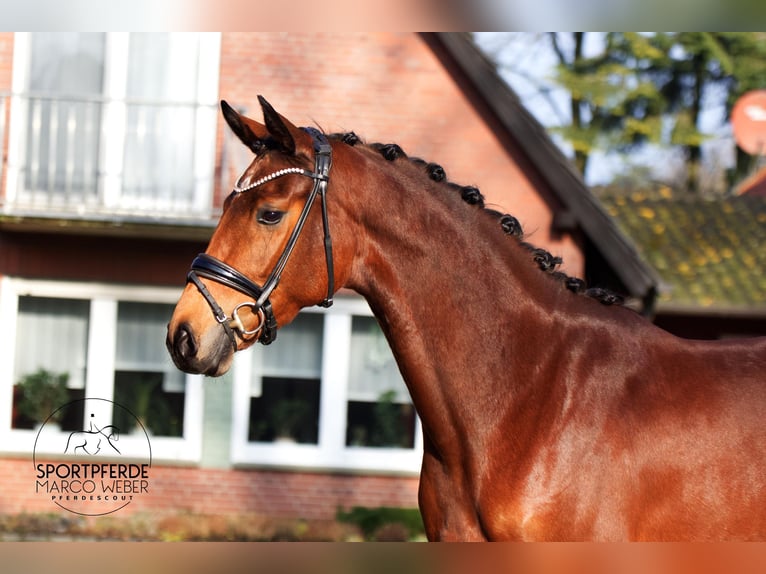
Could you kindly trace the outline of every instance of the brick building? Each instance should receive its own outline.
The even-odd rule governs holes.
[[[249,160],[248,153],[223,126],[217,106],[219,97],[260,120],[256,97],[260,93],[296,125],[318,125],[326,131],[353,130],[367,141],[396,142],[410,154],[442,163],[452,181],[479,186],[488,204],[515,215],[534,233],[533,242],[565,258],[564,271],[580,276],[604,269],[635,298],[645,303],[652,297],[653,282],[580,179],[466,36],[437,34],[135,34],[119,33],[0,34],[0,341],[0,513],[55,511],[50,499],[36,493],[34,460],[69,461],[63,447],[71,433],[89,429],[92,399],[123,405],[147,428],[152,460],[150,486],[125,512],[176,510],[211,513],[255,512],[279,516],[332,517],[339,506],[415,506],[422,439],[416,416],[388,349],[365,301],[352,294],[342,294],[330,310],[308,309],[269,347],[240,353],[231,372],[218,381],[180,374],[171,364],[164,349],[165,327],[193,256],[204,249],[231,184]],[[42,445],[33,415],[24,408],[18,382],[39,370],[67,374],[68,407],[56,430],[48,419],[43,428],[49,440]],[[115,407],[98,412],[98,427],[122,426],[121,447],[137,441]],[[282,439],[282,426],[292,431],[289,442]]]

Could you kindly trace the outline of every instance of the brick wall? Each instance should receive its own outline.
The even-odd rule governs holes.
[[[4,32],[0,34],[0,94],[10,92],[12,85],[13,43],[13,33],[8,32]],[[4,117],[0,117],[0,126],[5,126],[5,133],[0,133],[0,167],[0,199],[5,196],[5,183],[7,159],[7,148],[8,128],[10,113],[10,107],[7,100],[0,102],[0,113],[3,112],[3,103],[5,104]]]
[[[156,466],[149,469],[148,493],[137,497],[125,508],[117,512],[122,516],[138,512],[158,513],[184,511],[203,514],[223,515],[253,513],[269,516],[314,519],[334,519],[338,507],[349,509],[354,506],[376,507],[380,506],[417,507],[418,477],[377,476],[258,470],[235,470]],[[66,512],[54,505],[46,495],[35,493],[35,472],[30,459],[2,459],[0,463],[0,482],[3,486],[3,494],[0,498],[0,514]]]
[[[2,32],[0,35],[0,92],[5,91],[9,91],[11,88],[12,66],[13,60],[13,42],[14,34],[11,32]]]
[[[13,32],[0,32],[0,91],[10,90],[11,86],[11,69],[13,65]]]

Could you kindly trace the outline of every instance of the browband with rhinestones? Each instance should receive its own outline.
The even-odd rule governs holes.
[[[235,184],[233,191],[237,193],[245,192],[268,182],[279,177],[289,174],[299,174],[314,177],[314,173],[308,170],[301,168],[294,167],[292,168],[284,168],[263,177],[250,184],[245,187],[240,187]]]

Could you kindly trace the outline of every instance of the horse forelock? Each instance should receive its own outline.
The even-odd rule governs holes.
[[[523,227],[517,218],[507,213],[502,213],[485,205],[484,197],[476,186],[459,184],[449,180],[446,171],[441,165],[418,158],[408,156],[400,145],[393,143],[364,143],[356,133],[352,132],[329,134],[329,138],[351,146],[363,145],[367,148],[377,153],[387,162],[393,166],[400,165],[399,161],[404,160],[421,171],[422,176],[440,185],[446,192],[459,193],[464,203],[480,210],[498,223],[503,233],[514,239],[532,255],[531,259],[539,269],[557,280],[567,289],[576,294],[581,294],[597,300],[604,305],[619,305],[624,302],[621,296],[606,289],[595,287],[589,288],[583,279],[572,277],[558,270],[563,261],[561,257],[555,256],[543,248],[537,247],[525,241]]]

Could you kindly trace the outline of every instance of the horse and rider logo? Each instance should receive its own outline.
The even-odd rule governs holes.
[[[100,429],[94,422],[95,413],[90,413],[89,430],[77,431],[73,431],[69,435],[64,453],[95,455],[102,451],[102,447],[106,449],[109,454],[121,454],[115,443],[119,441],[119,429],[113,425],[106,425]]]
[[[34,443],[33,462],[35,477],[35,491],[60,508],[85,516],[98,516],[112,513],[123,508],[149,492],[149,471],[151,467],[151,446],[148,433],[139,419],[126,407],[106,399],[89,398],[67,403],[52,413],[39,429]],[[47,424],[58,411],[73,406],[88,415],[84,429],[64,433],[54,424]],[[116,420],[134,422],[128,432],[122,432],[112,421]]]

